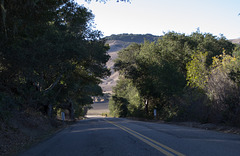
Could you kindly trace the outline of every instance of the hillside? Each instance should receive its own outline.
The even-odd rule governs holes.
[[[117,57],[117,52],[125,48],[131,44],[132,43],[142,43],[145,41],[143,40],[153,41],[157,40],[160,36],[157,36],[149,34],[144,34],[146,35],[140,34],[121,34],[117,35],[113,35],[106,37],[107,41],[107,45],[108,43],[110,47],[110,49],[108,52],[111,57],[107,64],[106,64],[109,69],[111,69],[111,74],[107,79],[101,80],[103,81],[101,85],[100,85],[102,88],[104,93],[112,93],[112,87],[114,87],[115,86],[118,79],[119,73],[114,71],[113,66],[114,68],[114,61]]]
[[[143,40],[153,41],[157,40],[159,37],[160,36],[156,36],[151,34],[120,34],[116,35],[114,34],[105,38],[108,40],[119,40],[125,42],[131,42],[142,43],[145,41]]]
[[[230,40],[231,42],[236,44],[240,44],[240,38],[236,39],[232,39]]]

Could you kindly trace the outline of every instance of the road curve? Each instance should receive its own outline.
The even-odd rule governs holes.
[[[21,156],[114,156],[159,156],[163,155],[172,156],[178,155],[179,156],[187,155],[192,156],[240,156],[240,135],[226,134],[212,131],[165,124],[154,123],[135,121],[117,118],[93,118],[80,121],[76,124],[69,127],[58,133],[51,138],[18,155]]]

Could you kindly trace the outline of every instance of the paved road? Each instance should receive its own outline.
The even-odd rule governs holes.
[[[37,145],[24,153],[20,154],[20,156],[157,156],[166,155],[170,156],[175,155],[204,156],[240,156],[240,135],[226,134],[210,131],[199,129],[163,124],[145,122],[135,121],[125,119],[111,118],[94,118],[80,121],[76,124],[69,127],[60,132],[48,140]]]

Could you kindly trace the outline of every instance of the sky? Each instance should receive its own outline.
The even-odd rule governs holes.
[[[193,32],[195,32],[199,29],[203,33],[210,33],[216,36],[224,35],[228,39],[233,39],[240,38],[240,0],[131,0],[131,3],[120,2],[118,3],[114,0],[108,0],[106,4],[94,1],[88,3],[83,0],[75,0],[78,4],[83,5],[90,10],[95,16],[94,20],[96,25],[96,29],[102,31],[105,37],[114,34],[130,33],[135,34],[145,34],[149,33],[155,35],[162,35],[167,32],[172,31],[189,35]]]

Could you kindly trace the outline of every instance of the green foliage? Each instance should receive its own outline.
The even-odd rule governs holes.
[[[128,113],[128,111],[127,107],[129,103],[128,103],[127,99],[126,99],[122,97],[112,96],[112,103],[110,103],[111,107],[110,108],[111,114],[115,117],[126,117]]]
[[[204,89],[206,85],[208,78],[209,73],[207,68],[206,65],[206,59],[208,54],[207,52],[203,53],[202,54],[201,52],[194,55],[193,56],[191,61],[187,63],[186,70],[187,68],[187,75],[188,85],[191,85],[191,87],[197,87],[201,89]]]
[[[90,96],[101,94],[101,90],[98,86],[100,79],[106,76],[111,72],[104,66],[110,57],[106,51],[110,48],[105,45],[105,40],[101,39],[101,32],[92,29],[93,18],[93,14],[83,7],[71,0],[62,1],[54,0],[49,0],[37,1],[31,0],[26,3],[22,1],[14,2],[10,0],[5,2],[2,6],[0,25],[0,67],[1,71],[0,76],[0,91],[7,94],[13,99],[19,99],[14,102],[20,106],[22,110],[31,107],[46,113],[46,109],[57,108],[63,108],[72,110],[80,108],[92,102]]]
[[[137,87],[134,87],[131,81],[131,80],[121,77],[117,84],[118,85],[113,88],[114,95],[111,98],[109,104],[111,115],[114,116],[120,117],[133,116],[142,117],[142,115],[141,113],[143,108],[139,93],[138,92],[136,88]]]
[[[122,112],[125,116],[135,116],[142,117],[142,114],[139,112],[142,112],[142,104],[140,96],[137,89],[133,84],[131,80],[127,78],[127,74],[128,75],[130,79],[132,74],[133,76],[136,71],[136,64],[137,66],[136,58],[139,54],[140,49],[140,45],[133,43],[125,49],[121,51],[118,53],[118,57],[115,61],[115,70],[118,70],[122,75],[126,74],[126,78],[124,77],[120,77],[120,79],[118,82],[117,86],[113,88],[114,95],[110,100],[109,105],[110,103],[110,110],[112,115],[115,116],[121,116]],[[125,110],[121,110],[122,107]]]
[[[121,78],[117,86],[114,90],[115,104],[113,99],[112,106],[121,106],[124,102],[127,109],[123,110],[131,114],[130,108],[131,104],[131,100],[126,93],[131,93],[130,89],[126,87],[128,83],[135,89],[134,93],[138,93],[140,101],[144,102],[138,110],[142,113],[145,112],[142,116],[153,118],[153,109],[157,109],[158,118],[166,120],[173,119],[177,120],[181,119],[185,120],[189,118],[203,122],[213,121],[221,116],[220,121],[227,120],[233,123],[223,115],[233,118],[239,110],[237,94],[239,90],[237,86],[238,80],[239,66],[237,58],[231,56],[235,47],[236,46],[222,36],[218,38],[210,34],[203,34],[196,32],[188,36],[172,32],[169,32],[156,41],[152,42],[146,41],[142,44],[133,44],[119,52],[119,57],[115,63],[115,69],[120,72]],[[112,112],[121,108],[112,107]],[[222,55],[219,55],[224,51],[226,52]],[[237,104],[230,104],[230,101],[235,103]],[[116,98],[125,98],[121,100]],[[235,55],[239,54],[235,51]]]
[[[137,65],[136,59],[139,54],[140,48],[141,46],[135,43],[133,43],[126,48],[119,52],[118,53],[118,57],[115,61],[115,62],[114,66],[115,70],[120,71],[120,74],[124,74],[125,76],[129,76],[134,75],[136,69],[136,65]]]
[[[187,65],[188,72],[188,76],[189,84],[195,87],[202,89],[207,96],[210,101],[211,101],[210,105],[210,109],[211,113],[209,116],[209,120],[216,122],[226,122],[235,123],[239,124],[239,120],[237,118],[239,111],[240,106],[239,104],[240,100],[238,94],[239,96],[239,89],[237,73],[239,73],[239,59],[230,55],[224,53],[218,56],[213,57],[213,63],[208,67],[206,67],[206,53],[204,54],[200,53],[199,57],[194,57],[192,61]]]
[[[234,65],[234,66],[231,70],[229,74],[230,78],[235,82],[239,85],[238,86],[240,85],[240,63],[239,65],[240,59],[239,61],[240,57],[240,45],[236,45],[236,46],[233,52],[233,55],[236,60],[236,65]]]

